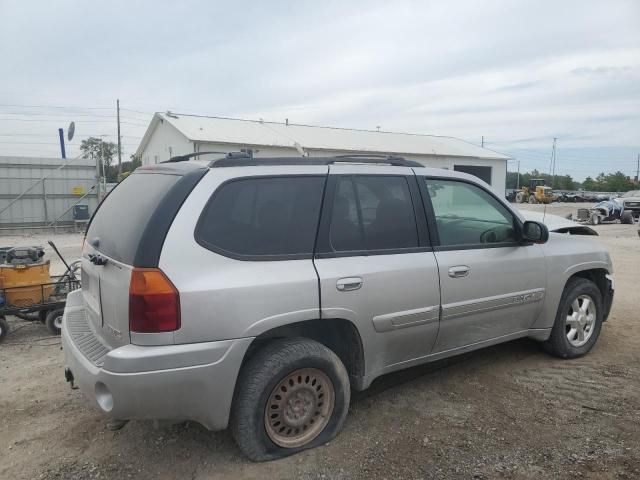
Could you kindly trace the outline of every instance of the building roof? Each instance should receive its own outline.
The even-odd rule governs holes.
[[[322,127],[297,124],[178,114],[168,112],[155,114],[136,152],[139,156],[149,141],[158,123],[162,120],[173,126],[190,141],[206,143],[218,143],[248,146],[267,146],[315,150],[370,152],[394,154],[434,155],[443,156],[469,157],[486,159],[507,160],[509,156],[487,149],[453,137],[351,129],[331,127]]]

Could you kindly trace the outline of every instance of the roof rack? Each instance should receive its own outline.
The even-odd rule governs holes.
[[[214,151],[208,151],[204,152],[195,152],[187,154],[172,157],[168,160],[158,163],[171,163],[187,161],[193,157],[196,157],[201,155],[210,154],[219,154],[226,155],[226,152]]]
[[[250,159],[254,157],[251,151],[231,152],[209,151],[205,152],[195,152],[183,155],[171,157],[170,159],[159,163],[173,163],[178,162],[187,161],[193,157],[209,154],[220,154],[225,155],[225,158],[234,159]]]
[[[407,160],[402,157],[389,155],[375,155],[364,154],[342,155],[330,157],[271,157],[255,158],[246,153],[242,152],[238,153],[228,154],[223,158],[211,161],[208,167],[215,168],[241,166],[281,166],[304,165],[328,165],[340,163],[382,164],[395,166],[414,167],[422,167],[423,165],[415,161]]]

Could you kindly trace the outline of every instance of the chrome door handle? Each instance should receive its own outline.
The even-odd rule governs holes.
[[[448,274],[451,278],[460,278],[468,276],[470,272],[470,267],[463,265],[459,266],[455,266],[450,268],[449,267]]]
[[[357,290],[361,288],[363,284],[362,278],[358,277],[349,277],[345,278],[337,280],[336,286],[337,290],[342,291],[350,291]]]

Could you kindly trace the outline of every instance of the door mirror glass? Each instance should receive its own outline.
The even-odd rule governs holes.
[[[547,227],[543,223],[532,221],[526,221],[523,226],[523,240],[530,241],[536,243],[546,243],[549,237],[549,233]]]

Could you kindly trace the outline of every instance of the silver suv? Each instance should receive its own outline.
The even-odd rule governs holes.
[[[142,167],[115,188],[97,210],[89,226],[82,252],[82,289],[69,295],[63,323],[66,374],[103,413],[114,419],[193,420],[214,431],[228,427],[243,453],[253,460],[274,459],[328,442],[340,431],[348,411],[351,390],[363,390],[383,374],[522,337],[539,340],[548,352],[566,359],[584,355],[594,346],[613,299],[612,265],[608,253],[591,238],[551,233],[541,223],[526,221],[482,181],[470,175],[428,167],[397,157],[265,158],[231,155],[209,163],[180,157],[163,164]]]

